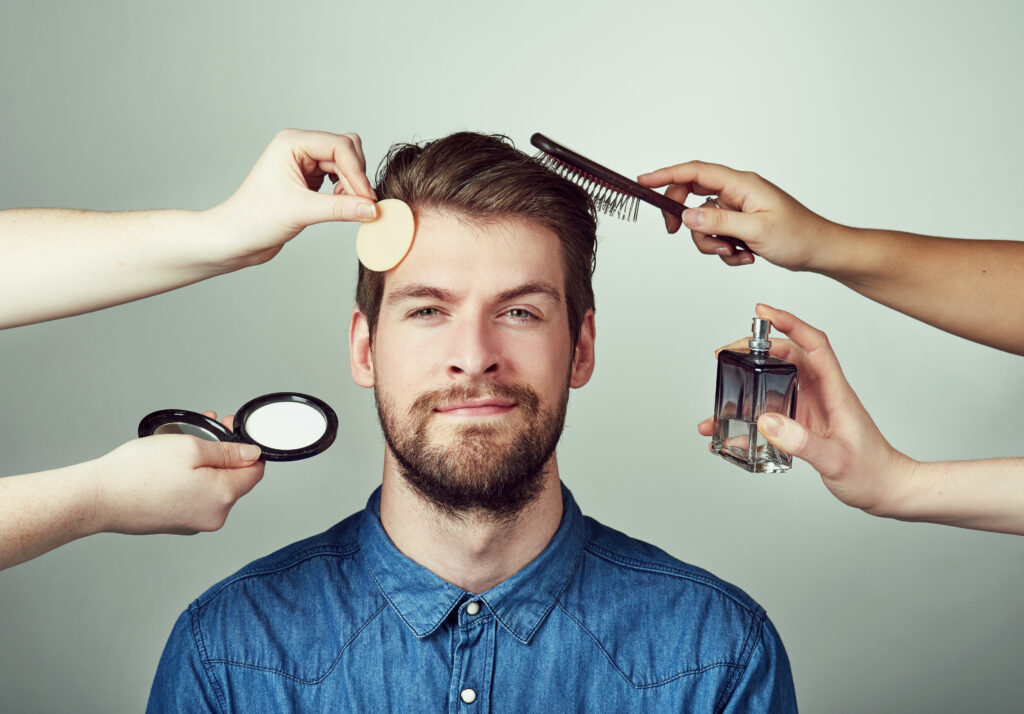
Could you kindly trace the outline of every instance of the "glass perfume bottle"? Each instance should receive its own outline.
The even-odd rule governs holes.
[[[769,443],[757,430],[757,419],[762,413],[775,412],[795,418],[798,370],[795,365],[769,355],[769,321],[755,317],[753,321],[753,336],[748,342],[750,353],[725,349],[719,353],[716,389],[712,451],[729,461],[751,472],[763,473],[785,472],[792,466],[792,456]]]

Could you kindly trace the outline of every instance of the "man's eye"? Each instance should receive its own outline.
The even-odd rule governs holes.
[[[409,316],[415,319],[427,319],[435,317],[441,313],[437,308],[429,307],[415,310]]]
[[[515,320],[525,322],[535,320],[537,319],[535,315],[526,309],[518,308],[514,308],[507,310],[505,314]]]

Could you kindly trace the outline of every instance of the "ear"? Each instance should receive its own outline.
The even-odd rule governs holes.
[[[596,330],[593,310],[588,310],[582,322],[579,338],[576,345],[570,377],[570,387],[577,388],[584,386],[592,376],[595,366],[595,350]]]
[[[353,379],[357,385],[364,387],[373,387],[375,382],[372,351],[370,345],[369,325],[366,317],[356,307],[352,313],[349,338],[350,346],[350,368]]]

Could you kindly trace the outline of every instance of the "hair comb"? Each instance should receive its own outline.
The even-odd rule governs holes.
[[[638,215],[640,200],[680,217],[687,206],[636,182],[577,153],[538,133],[534,133],[530,140],[532,145],[541,151],[537,155],[545,166],[584,189],[591,197],[597,210],[610,216],[635,222]],[[741,240],[726,236],[717,236],[732,243],[736,247],[745,250],[750,250]]]

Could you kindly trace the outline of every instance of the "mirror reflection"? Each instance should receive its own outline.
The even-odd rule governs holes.
[[[170,422],[159,426],[153,432],[154,435],[163,434],[183,434],[192,436],[209,441],[221,441],[219,436],[205,429],[188,423],[180,422]]]

